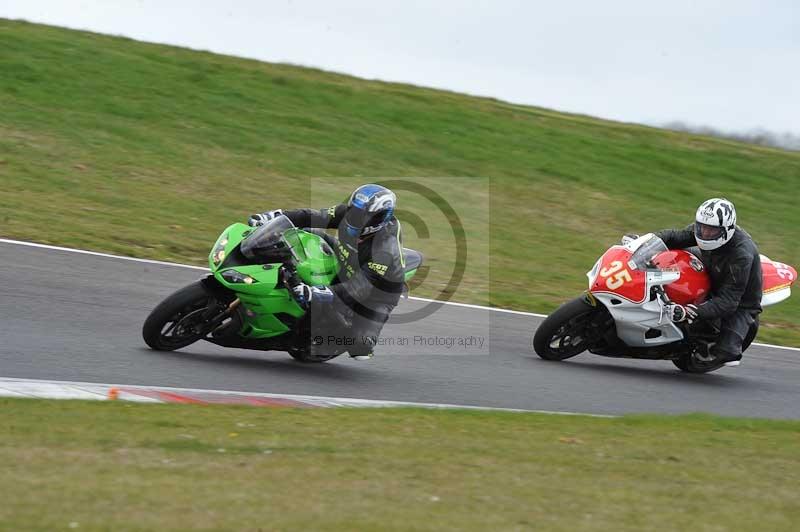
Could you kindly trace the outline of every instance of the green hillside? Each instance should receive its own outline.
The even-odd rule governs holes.
[[[0,232],[2,236],[154,258],[203,264],[209,247],[224,226],[255,211],[278,207],[323,206],[344,196],[356,182],[405,178],[430,186],[449,201],[464,223],[470,249],[464,279],[453,295],[454,300],[546,312],[584,288],[584,274],[598,255],[622,233],[686,225],[702,198],[724,194],[736,203],[742,222],[767,256],[800,266],[796,227],[800,227],[800,154],[573,115],[404,85],[376,82],[299,67],[270,64],[118,38],[0,19]],[[446,222],[419,198],[400,192],[400,203],[429,224],[430,235],[406,230],[406,243],[425,252],[432,270],[415,294],[433,296],[446,284],[455,259]],[[760,340],[800,345],[800,295],[765,312]]]

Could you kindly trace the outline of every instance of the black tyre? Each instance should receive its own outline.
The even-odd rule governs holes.
[[[606,309],[598,307],[593,307],[582,296],[564,304],[546,318],[536,331],[533,341],[533,348],[542,359],[556,361],[560,361],[576,356],[590,347],[596,334],[593,330],[597,313]]]
[[[317,355],[311,354],[309,349],[297,349],[288,350],[291,357],[300,362],[307,363],[321,363],[326,362],[340,355],[341,353],[326,355]]]
[[[680,358],[672,360],[673,364],[682,371],[687,373],[700,374],[706,373],[717,370],[724,365],[716,361],[702,362],[697,360],[689,353],[681,356]]]
[[[179,290],[166,298],[153,310],[144,322],[142,333],[145,343],[154,350],[169,351],[185,347],[205,337],[207,332],[203,326],[205,322],[203,315],[209,305],[213,300],[203,287],[202,283],[198,281]]]
[[[698,374],[707,373],[719,369],[725,365],[714,361],[705,363],[695,360],[691,353],[683,355],[679,358],[672,361],[677,368],[684,372]],[[754,324],[750,329],[746,337],[743,342],[742,349],[743,353],[748,348],[755,339],[758,329],[758,325]]]
[[[688,357],[686,356],[681,356],[681,357],[677,359],[673,359],[672,361],[675,366],[682,371],[687,372],[689,372],[687,363]]]

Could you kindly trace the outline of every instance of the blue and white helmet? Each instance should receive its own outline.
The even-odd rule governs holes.
[[[717,249],[730,241],[735,232],[737,219],[734,204],[728,200],[723,198],[712,198],[702,203],[696,211],[695,234],[698,245],[702,250],[709,251]]]
[[[352,237],[369,235],[380,230],[392,220],[396,204],[396,195],[390,190],[380,185],[374,184],[366,184],[357,188],[352,194],[348,202],[344,221],[347,234]]]

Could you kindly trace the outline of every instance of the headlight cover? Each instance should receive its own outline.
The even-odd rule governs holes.
[[[212,260],[215,266],[219,266],[226,257],[225,248],[229,242],[228,237],[227,232],[217,244],[214,249],[212,253]]]
[[[586,274],[588,278],[590,288],[592,287],[598,274],[598,271],[600,267],[602,258],[599,258],[596,262],[591,270]]]
[[[234,283],[253,284],[257,282],[257,280],[250,276],[233,269],[229,269],[221,273],[221,275],[227,282]]]

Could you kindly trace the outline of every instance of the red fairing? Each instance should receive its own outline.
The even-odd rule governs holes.
[[[655,265],[663,269],[678,268],[681,274],[680,279],[672,283],[665,285],[664,289],[670,300],[682,305],[703,303],[708,296],[710,289],[710,279],[700,259],[685,250],[670,250],[658,254],[653,260]]]
[[[601,258],[600,265],[595,281],[590,288],[591,293],[600,293],[613,294],[635,303],[640,303],[644,301],[646,296],[646,279],[644,273],[630,268],[628,264],[632,254],[622,246],[612,246]]]
[[[797,271],[792,267],[783,263],[773,261],[762,255],[761,260],[763,287],[763,292],[767,293],[779,290],[791,286],[793,282],[797,279]]]

